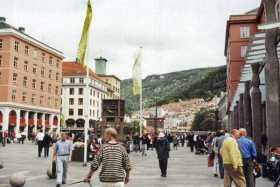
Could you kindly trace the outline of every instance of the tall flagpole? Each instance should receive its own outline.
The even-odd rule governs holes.
[[[140,61],[141,62],[140,69],[140,137],[142,137],[143,129],[143,102],[142,87],[142,62]],[[142,47],[140,47],[140,50],[142,50]],[[141,56],[140,59],[138,60],[141,60]],[[141,51],[140,52],[141,54]]]
[[[85,100],[84,106],[85,116],[84,137],[84,161],[83,165],[86,166],[87,164],[87,157],[88,153],[87,146],[89,137],[88,133],[89,127],[89,113],[90,108],[89,103],[90,92],[89,87],[90,81],[89,70],[90,54],[89,56],[90,46],[90,42],[91,28],[91,24],[90,24],[87,41],[86,58],[85,57],[86,63],[86,85],[84,101]],[[91,1],[91,5],[93,5],[92,3]]]

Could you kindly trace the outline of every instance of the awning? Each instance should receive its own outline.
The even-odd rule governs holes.
[[[256,63],[263,64],[265,63],[266,52],[265,45],[265,38],[266,34],[262,32],[256,34],[251,37],[249,46],[248,46],[245,59],[246,63],[242,66],[241,71],[240,81],[235,92],[230,109],[230,111],[233,111],[237,101],[239,101],[240,97],[240,94],[244,93],[245,86],[245,82],[248,81],[252,80],[252,74],[251,65]],[[261,83],[260,87],[262,94],[262,101],[265,101],[265,81],[264,68],[260,74],[260,79]],[[278,46],[278,51],[280,57],[280,46]]]

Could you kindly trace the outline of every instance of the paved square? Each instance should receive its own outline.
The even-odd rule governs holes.
[[[147,157],[143,157],[135,153],[129,154],[132,161],[133,169],[131,175],[131,180],[128,187],[218,187],[222,186],[222,180],[212,177],[212,168],[207,168],[207,160],[206,156],[198,156],[189,152],[189,149],[185,148],[181,148],[176,151],[171,151],[171,157],[169,161],[168,173],[168,177],[164,179],[160,177],[160,172],[158,167],[158,163],[155,152],[149,151]],[[51,160],[43,158],[36,158],[37,146],[29,144],[20,145],[15,143],[4,148],[0,147],[0,160],[4,161],[5,168],[0,171],[0,187],[9,187],[8,181],[8,177],[12,174],[17,172],[22,173],[27,176],[27,181],[24,187],[48,187],[55,186],[55,180],[48,179],[46,175],[46,169],[50,166]],[[89,169],[88,167],[82,167],[82,163],[72,162],[69,168],[69,174],[68,183],[69,183],[81,180],[85,176]],[[272,186],[272,183],[264,180],[258,181],[257,187],[267,187]],[[99,187],[98,174],[96,174],[93,181],[93,186]],[[87,184],[78,184],[71,187],[87,187]]]

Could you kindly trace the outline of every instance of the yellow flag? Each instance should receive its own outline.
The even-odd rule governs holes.
[[[84,65],[85,56],[87,48],[88,41],[88,37],[90,29],[90,27],[92,19],[92,11],[91,0],[88,0],[87,7],[86,17],[84,21],[83,29],[81,37],[79,44],[78,53],[77,58],[78,62]]]
[[[133,67],[132,80],[133,78],[133,95],[140,95],[140,93],[142,85],[142,79],[141,75],[142,77],[141,66],[141,54],[142,52],[141,47],[135,59]]]

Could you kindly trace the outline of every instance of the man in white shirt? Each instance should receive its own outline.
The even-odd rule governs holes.
[[[41,155],[43,147],[43,143],[44,135],[42,131],[43,130],[40,130],[36,137],[38,148],[38,157],[41,157]]]

